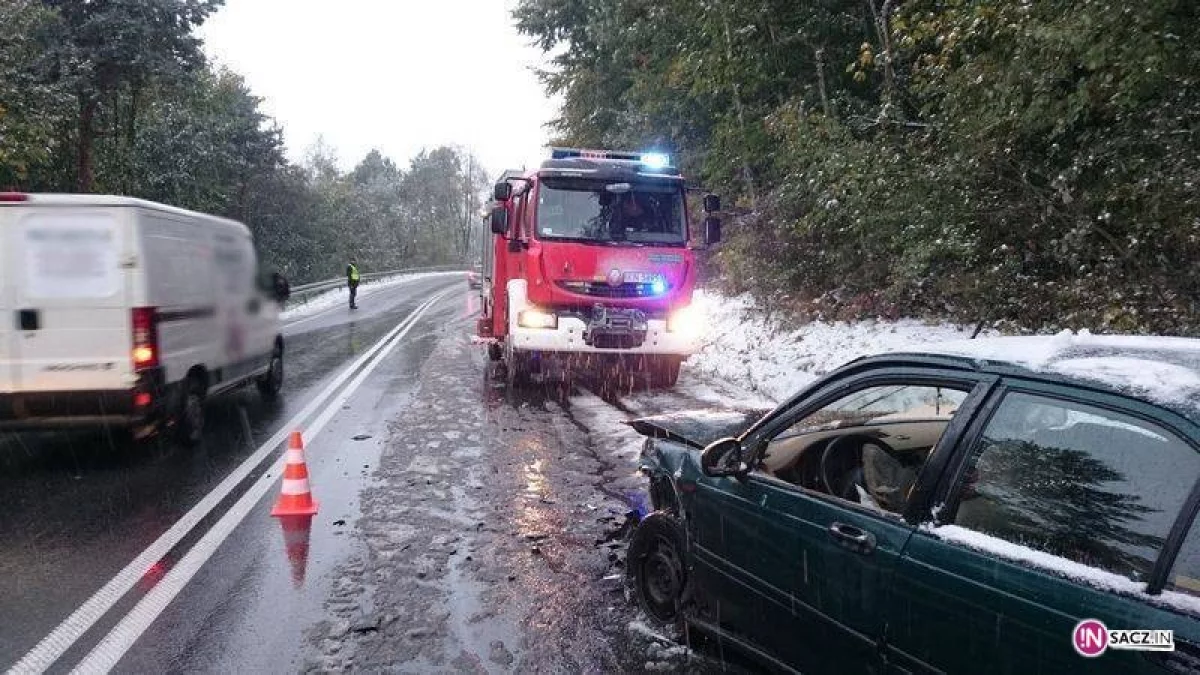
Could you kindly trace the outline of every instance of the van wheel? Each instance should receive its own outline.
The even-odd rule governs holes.
[[[186,389],[184,390],[175,422],[176,436],[180,443],[189,447],[197,445],[202,439],[205,418],[204,411],[204,391],[202,385],[196,379],[191,379],[184,385]]]
[[[690,592],[685,533],[677,517],[661,511],[649,515],[639,523],[634,531],[627,553],[627,572],[635,596],[643,611],[660,625],[682,626],[685,605],[690,598]]]
[[[267,373],[256,380],[256,385],[262,397],[267,400],[274,400],[279,394],[283,385],[283,357],[279,350],[275,350],[271,357]]]

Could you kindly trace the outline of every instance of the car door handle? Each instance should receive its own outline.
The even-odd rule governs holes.
[[[1172,672],[1181,673],[1195,673],[1200,672],[1200,646],[1188,641],[1175,638],[1174,642],[1175,650],[1171,652],[1146,652],[1146,658],[1152,662]]]
[[[876,546],[876,539],[874,535],[856,526],[838,522],[834,522],[829,526],[828,530],[832,536],[845,546],[860,553],[867,554],[872,553]]]

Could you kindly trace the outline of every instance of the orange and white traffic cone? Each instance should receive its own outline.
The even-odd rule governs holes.
[[[272,516],[301,516],[317,514],[318,505],[312,496],[303,450],[303,441],[300,431],[294,431],[290,436],[288,448],[286,452],[285,465],[282,482],[281,494],[271,513]]]

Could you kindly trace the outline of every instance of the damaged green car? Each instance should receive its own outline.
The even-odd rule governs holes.
[[[773,410],[730,410],[662,415],[629,422],[646,439],[641,458],[653,511],[635,529],[627,558],[631,587],[645,613],[663,624],[684,624],[739,648],[771,669],[802,672],[1143,673],[1198,672],[1200,665],[1200,404],[1200,340],[1058,336],[967,341],[858,360],[836,371]]]

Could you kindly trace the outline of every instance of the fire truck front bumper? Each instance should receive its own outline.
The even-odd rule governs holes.
[[[672,323],[670,330],[667,320],[646,319],[644,328],[606,327],[600,328],[581,318],[566,316],[543,322],[541,327],[514,326],[510,328],[510,337],[514,349],[526,351],[588,353],[653,354],[687,356],[697,351],[699,347],[698,335],[680,330]]]
[[[651,317],[639,310],[598,304],[586,310],[563,311],[533,306],[525,298],[523,282],[509,282],[509,337],[513,349],[523,351],[572,353],[645,354],[688,356],[699,349],[705,323],[694,306],[677,308],[668,315]]]

